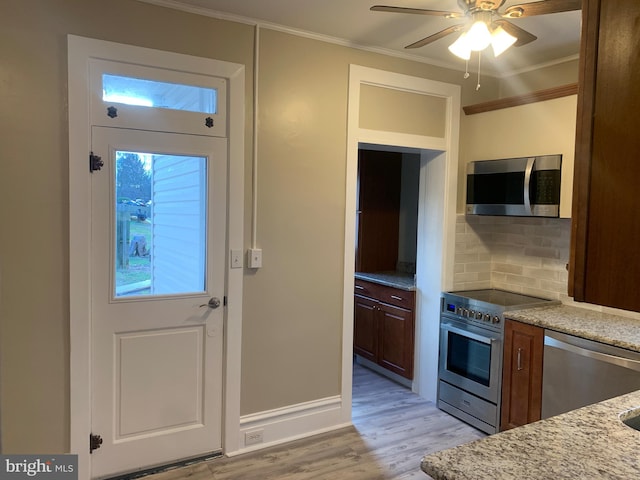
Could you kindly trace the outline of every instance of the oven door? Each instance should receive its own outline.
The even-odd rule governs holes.
[[[469,325],[442,316],[440,330],[439,379],[493,403],[497,405],[500,393],[502,353],[502,340],[499,333]]]

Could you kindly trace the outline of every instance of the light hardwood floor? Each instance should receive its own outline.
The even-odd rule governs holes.
[[[294,480],[326,479],[337,480],[379,479],[384,480],[430,479],[419,469],[422,455],[485,437],[483,433],[437,409],[433,403],[427,402],[403,387],[359,365],[354,364],[353,405],[353,426],[259,451],[230,458],[220,458],[145,477],[145,480]]]

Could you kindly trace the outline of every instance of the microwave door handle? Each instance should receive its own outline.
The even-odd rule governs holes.
[[[527,158],[527,163],[525,169],[524,184],[523,188],[524,200],[524,207],[527,214],[533,214],[533,211],[531,207],[530,196],[530,188],[531,176],[533,168],[535,161],[535,157]]]

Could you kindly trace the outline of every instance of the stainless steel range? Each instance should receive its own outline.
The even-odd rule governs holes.
[[[497,289],[464,290],[442,293],[440,321],[439,379],[438,386],[438,407],[487,433],[495,433],[499,430],[504,320],[504,311],[556,304],[560,302]]]

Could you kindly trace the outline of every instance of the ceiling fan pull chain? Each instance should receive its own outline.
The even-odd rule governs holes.
[[[469,78],[470,75],[468,71],[468,60],[469,59],[465,60],[465,72],[463,78],[465,79]]]
[[[478,91],[479,90],[481,86],[480,83],[480,76],[481,58],[481,52],[478,52],[478,78],[477,82],[476,91]]]

